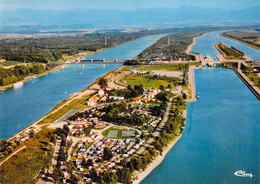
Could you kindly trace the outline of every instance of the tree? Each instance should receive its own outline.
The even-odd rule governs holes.
[[[103,155],[103,159],[106,160],[110,160],[113,156],[112,151],[107,147],[105,147],[104,150]]]
[[[80,180],[80,177],[78,175],[74,174],[72,174],[71,177],[71,181],[73,184],[77,184]]]
[[[105,172],[102,178],[103,183],[110,184],[116,184],[118,179],[118,177],[115,172],[112,172],[109,171]]]
[[[92,168],[89,173],[91,178],[95,181],[97,178],[97,172],[95,168]]]
[[[70,160],[67,165],[67,169],[68,173],[72,174],[74,172],[72,171],[76,169],[76,168],[71,160]]]
[[[99,85],[101,89],[105,89],[108,85],[108,83],[107,79],[103,78],[101,78],[98,83],[98,85]]]
[[[90,133],[92,128],[90,127],[92,126],[87,126],[89,127],[85,127],[84,126],[83,131],[86,137],[89,133]]]
[[[32,129],[29,133],[29,137],[32,138],[34,135],[35,134],[33,130]]]
[[[141,166],[140,160],[137,158],[133,158],[131,161],[133,166],[135,170],[140,170]]]
[[[131,180],[131,174],[128,168],[124,168],[122,175],[122,183],[127,184],[131,184],[132,183]]]
[[[164,91],[164,86],[162,85],[160,85],[159,88],[161,91]]]
[[[167,98],[167,94],[163,92],[160,92],[160,93],[156,95],[156,99],[160,100],[161,101],[167,101],[168,99]]]
[[[187,94],[185,93],[183,93],[182,97],[183,95],[183,99],[187,99]]]
[[[52,179],[53,177],[54,181],[58,181],[59,177],[59,172],[57,168],[55,166],[52,174]]]
[[[92,159],[89,159],[87,160],[85,165],[88,166],[92,166],[94,162],[93,161]]]
[[[161,155],[163,151],[163,148],[161,144],[160,145],[159,141],[155,141],[154,143],[154,147],[160,152]]]
[[[132,171],[133,173],[134,168],[132,163],[131,162],[127,162],[127,167],[131,173]]]

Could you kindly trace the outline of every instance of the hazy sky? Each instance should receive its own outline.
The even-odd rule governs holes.
[[[24,8],[29,9],[47,9],[51,10],[84,9],[94,8],[97,9],[113,9],[128,10],[141,9],[161,7],[173,8],[185,5],[191,5],[198,6],[206,8],[218,8],[234,10],[235,9],[241,9],[254,6],[260,6],[260,0],[0,0],[0,10],[11,10]]]

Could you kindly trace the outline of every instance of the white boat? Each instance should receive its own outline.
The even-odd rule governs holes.
[[[21,81],[19,82],[18,82],[14,84],[13,83],[13,88],[16,88],[14,89],[19,88],[23,86],[23,82]]]

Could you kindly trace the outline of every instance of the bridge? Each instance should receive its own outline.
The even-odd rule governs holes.
[[[108,64],[119,63],[123,63],[129,60],[116,60],[118,59],[112,60],[104,60],[106,59],[100,60],[87,60],[83,59],[85,60],[78,60],[70,62],[60,63],[56,62],[48,63],[50,65],[60,65],[75,64]]]
[[[84,59],[79,61],[82,63],[123,63],[129,60],[117,60],[119,59],[109,60],[104,59],[102,60],[92,60],[94,59],[88,60]]]

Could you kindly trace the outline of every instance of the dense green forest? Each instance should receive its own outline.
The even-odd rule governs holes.
[[[50,66],[42,64],[36,63],[38,64],[31,64],[27,66],[25,65],[18,65],[12,68],[8,69],[0,68],[0,86],[3,86],[11,84],[22,80],[27,76],[33,74],[39,74],[44,72],[50,69]]]
[[[138,55],[137,59],[146,59],[160,57],[164,56],[168,59],[179,60],[179,59],[186,60],[195,60],[194,56],[189,55],[185,52],[188,46],[193,43],[193,38],[201,35],[207,31],[197,30],[199,31],[188,31],[181,33],[172,34],[168,36],[164,37],[160,39],[154,44],[148,48]],[[170,45],[169,42],[169,38],[170,40]]]
[[[81,52],[90,51],[96,51],[103,48],[107,48],[114,47],[121,44],[125,43],[144,36],[153,34],[162,33],[170,30],[165,30],[155,31],[142,31],[134,33],[123,33],[118,31],[106,32],[100,32],[89,34],[71,34],[63,36],[62,35],[56,36],[34,38],[14,39],[8,39],[0,40],[0,59],[5,59],[6,61],[29,62],[38,62],[42,63],[55,62],[62,58],[63,54],[70,55],[76,54]],[[106,39],[106,46],[105,43],[105,37]]]

